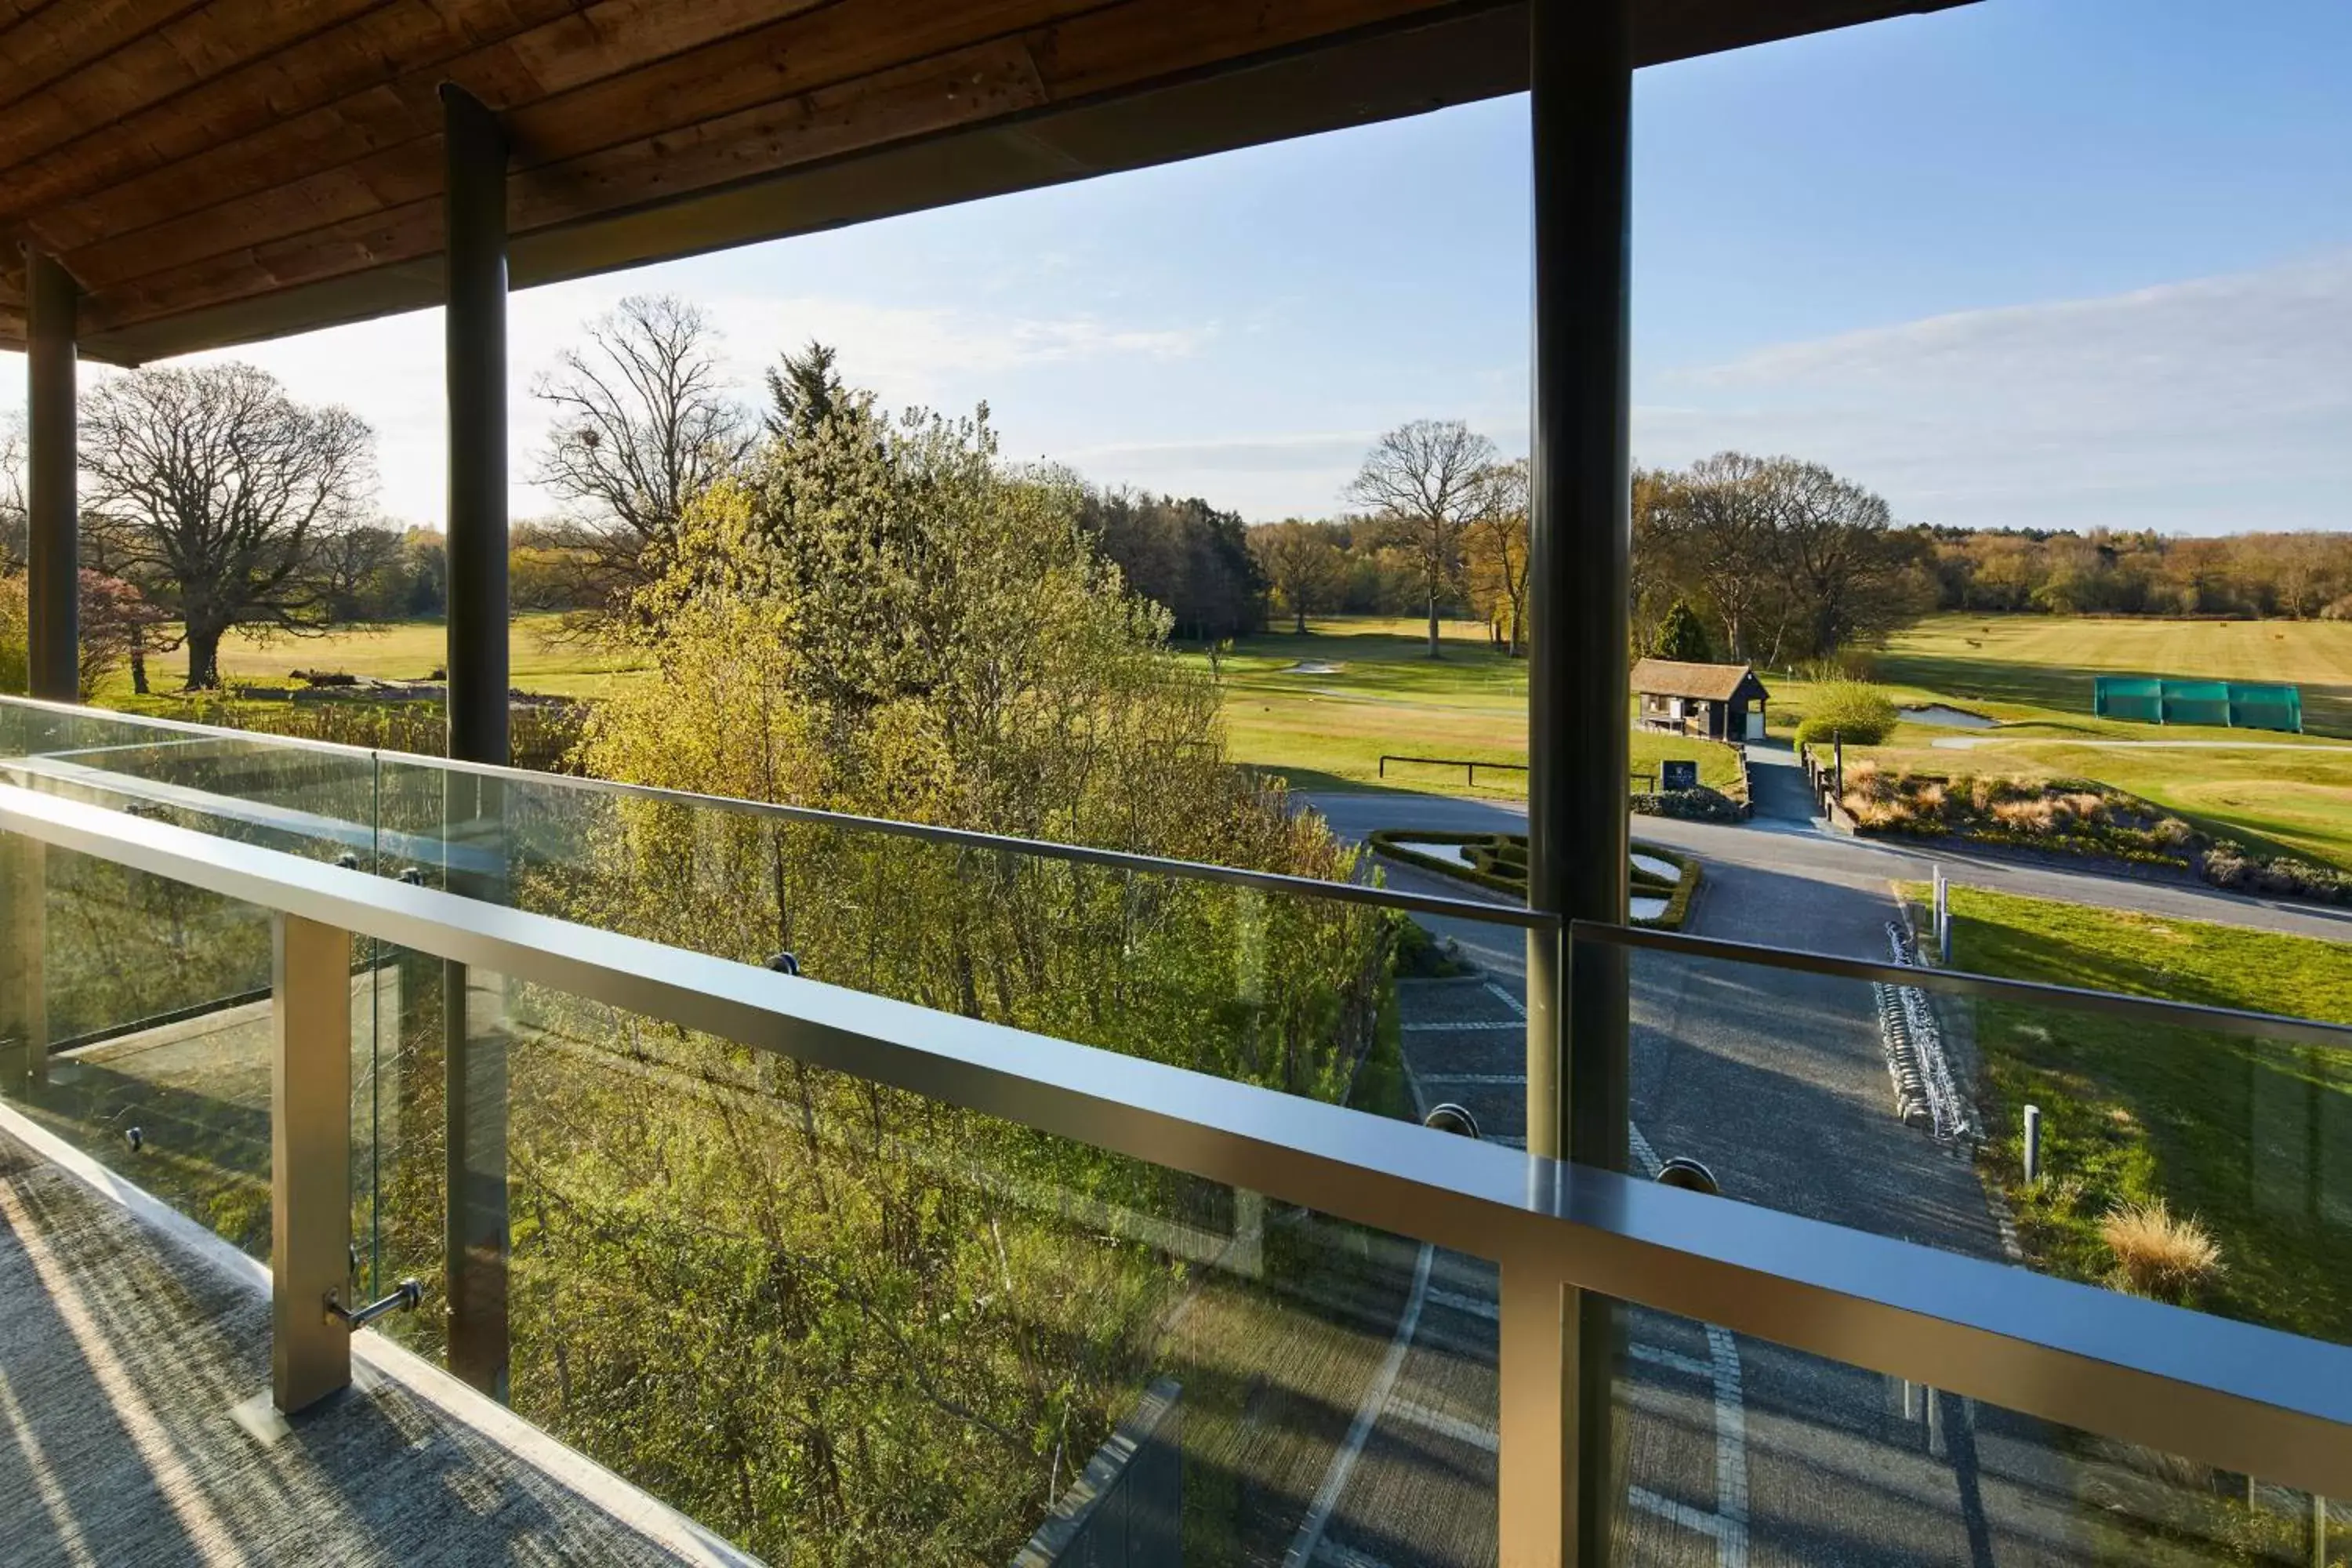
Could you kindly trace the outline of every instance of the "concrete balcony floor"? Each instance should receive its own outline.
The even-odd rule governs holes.
[[[100,1564],[736,1564],[751,1561],[415,1356],[367,1333],[355,1342],[353,1387],[288,1422],[268,1405],[269,1302],[252,1262],[109,1197],[72,1154],[0,1133],[0,1556],[16,1568]]]

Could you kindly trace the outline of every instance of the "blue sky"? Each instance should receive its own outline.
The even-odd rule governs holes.
[[[2341,0],[1987,0],[1986,4],[1645,70],[1636,84],[1634,442],[1638,460],[1678,464],[1727,445],[1818,458],[1883,492],[1904,520],[2221,532],[2246,527],[2352,527],[2352,5]],[[1419,415],[1465,417],[1511,451],[1526,445],[1528,163],[1523,97],[519,295],[513,308],[517,479],[543,426],[524,390],[577,323],[628,291],[673,291],[704,301],[720,321],[748,394],[777,346],[818,336],[841,345],[845,370],[893,403],[991,404],[1009,454],[1064,459],[1097,479],[1200,494],[1255,519],[1332,512],[1369,437]],[[244,350],[307,395],[349,402],[382,431],[386,510],[432,523],[441,513],[438,321],[428,314]],[[517,516],[551,510],[549,499],[519,481]]]

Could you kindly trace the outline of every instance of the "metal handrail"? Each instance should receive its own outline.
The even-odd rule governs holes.
[[[25,698],[0,697],[0,705],[43,711],[78,720],[120,722],[210,739],[311,751],[394,765],[426,768],[548,788],[562,788],[908,838],[1001,855],[1023,855],[1123,870],[1539,931],[1557,931],[1563,921],[1557,912],[1516,906],[1077,845],[568,774],[562,774],[322,741],[242,731]],[[28,762],[47,753],[29,753]]]
[[[365,874],[10,786],[0,786],[0,829],[278,911],[589,999],[1357,1222],[1498,1260],[1501,1265],[1505,1500],[1526,1469],[1513,1445],[1545,1441],[1531,1412],[1561,1410],[1559,1381],[1523,1375],[1542,1362],[1529,1338],[1558,1331],[1559,1290],[1582,1289],[2325,1495],[2352,1495],[2352,1349],[2148,1301],[1902,1241],[1535,1156],[1258,1088]]]

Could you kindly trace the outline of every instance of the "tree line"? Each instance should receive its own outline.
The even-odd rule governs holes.
[[[1363,510],[1336,521],[1287,520],[1251,529],[1248,540],[1270,592],[1271,604],[1303,634],[1309,616],[1332,614],[1424,615],[1430,657],[1440,657],[1440,617],[1467,616],[1486,624],[1491,642],[1515,655],[1524,652],[1528,576],[1528,464],[1501,459],[1492,441],[1458,420],[1419,419],[1395,427],[1377,437],[1344,495]]]
[[[446,609],[448,563],[442,535],[387,521],[376,504],[375,433],[347,407],[301,403],[258,366],[234,363],[144,368],[95,382],[79,398],[85,694],[125,665],[144,694],[149,656],[185,648],[189,689],[218,688],[220,641],[234,628],[300,637],[352,625],[439,616]],[[824,422],[840,392],[834,349],[814,342],[766,373],[767,406],[747,404],[730,379],[717,329],[700,308],[671,296],[636,296],[593,321],[530,390],[554,417],[526,471],[562,509],[510,530],[510,585],[517,608],[564,611],[583,633],[626,611],[632,595],[660,574],[686,510],[715,483],[742,471],[767,439]],[[1213,640],[1257,629],[1265,615],[1265,584],[1238,515],[1202,500],[1097,487],[1059,469],[1051,478],[1077,502],[1077,522],[1137,591],[1171,611],[1179,636]],[[0,595],[21,596],[26,542],[21,422],[0,428]]]
[[[2332,532],[2252,532],[2217,537],[2182,537],[2139,531],[1931,529],[1923,532],[1938,608],[1983,612],[2352,619],[2352,536]]]

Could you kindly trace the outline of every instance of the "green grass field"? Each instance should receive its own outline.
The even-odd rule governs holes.
[[[345,630],[317,637],[231,636],[224,640],[219,657],[226,683],[284,684],[295,669],[338,671],[383,679],[424,680],[445,662],[446,629],[441,622],[404,622]],[[509,642],[513,681],[519,689],[551,695],[592,698],[644,665],[640,661],[560,637],[561,616],[551,613],[517,616]],[[175,652],[150,659],[150,686],[159,693],[176,692],[185,680],[185,652]],[[98,696],[110,705],[130,697],[132,687],[127,671],[118,671]]]
[[[1875,673],[1902,702],[1950,701],[2002,721],[2000,729],[1971,734],[1906,722],[1876,754],[1885,765],[1935,773],[2092,778],[2145,797],[2258,848],[2352,864],[2352,750],[2341,740],[2118,723],[2089,715],[2094,673],[2212,674],[2296,681],[2314,728],[2352,736],[2352,623],[2189,623],[1940,616],[1920,622],[1874,656]],[[1280,632],[1244,639],[1220,661],[1232,754],[1311,788],[1380,788],[1513,797],[1525,793],[1519,774],[1482,774],[1472,789],[1460,769],[1393,763],[1381,777],[1381,753],[1525,763],[1527,667],[1489,646],[1483,625],[1446,623],[1442,660],[1426,658],[1421,623],[1409,619],[1335,618],[1310,621],[1306,636]],[[229,639],[221,658],[230,681],[283,683],[294,669],[333,669],[388,679],[422,679],[441,663],[444,633],[438,623],[408,623],[314,638]],[[528,614],[515,620],[512,653],[515,685],[534,692],[592,699],[644,668],[637,658],[562,638],[557,616]],[[1667,757],[1699,761],[1703,783],[1727,790],[1737,783],[1734,754],[1707,742],[1636,733],[1633,767],[1652,775]],[[1773,733],[1786,736],[1802,711],[1811,687],[1790,672],[1768,672]],[[150,672],[158,691],[176,689],[184,668],[181,656],[164,656]],[[127,700],[128,678],[118,674],[100,700]],[[2227,751],[2179,747],[2181,741],[2224,742]],[[1934,745],[1955,737],[1977,742],[1966,751]],[[1190,650],[1181,657],[1205,667],[1208,655]]]
[[[1381,753],[1525,764],[1527,753],[1527,674],[1525,662],[1492,648],[1480,623],[1444,623],[1441,660],[1426,658],[1425,624],[1413,619],[1310,618],[1308,634],[1273,633],[1244,639],[1219,661],[1226,689],[1224,710],[1234,760],[1281,772],[1302,788],[1386,787],[1499,797],[1524,796],[1521,775],[1481,773],[1472,789],[1462,768],[1392,763],[1381,776]],[[1738,785],[1737,758],[1729,748],[1700,741],[1641,733],[1633,737],[1633,769],[1654,777],[1663,760],[1698,761],[1702,784],[1729,792]],[[1186,658],[1205,667],[1208,656],[1192,652]]]
[[[2271,1043],[2042,1007],[1984,1005],[1976,1016],[1993,1138],[1986,1171],[2010,1198],[2023,1242],[2039,1268],[2098,1281],[2113,1269],[2098,1223],[2116,1204],[2162,1196],[2175,1214],[2194,1214],[2221,1244],[2224,1268],[2201,1303],[2223,1314],[2338,1341],[2352,1340],[2352,1276],[2341,1268],[2340,1226],[2352,1202],[2341,1178],[2352,1157],[2352,1052]],[[1970,971],[2352,1023],[2352,946],[2236,927],[2177,921],[1955,888],[1955,961]],[[2045,1180],[2034,1190],[2021,1185],[2021,1107],[2042,1108]]]
[[[2176,621],[2014,616],[1995,617],[1945,615],[1929,617],[1893,637],[1876,661],[1879,678],[1894,685],[1939,692],[1968,704],[1983,703],[2090,718],[2096,675],[2116,674],[2283,682],[2301,687],[2306,728],[2317,734],[2352,737],[2352,622]],[[2126,732],[2150,732],[2152,726],[2130,725]]]
[[[1897,635],[1869,660],[1873,674],[1900,704],[1947,702],[2000,721],[1998,729],[1969,731],[1906,721],[1885,746],[1848,752],[1891,770],[1932,773],[2089,779],[2142,796],[2212,832],[2267,853],[2291,853],[2352,867],[2352,622],[2148,622],[2091,618],[1937,616]],[[2284,680],[2301,687],[2309,732],[2302,736],[2210,727],[2157,726],[2099,719],[2091,714],[2095,677],[2100,672]],[[1769,674],[1774,734],[1787,734],[1801,713],[1811,685],[1791,674]]]

